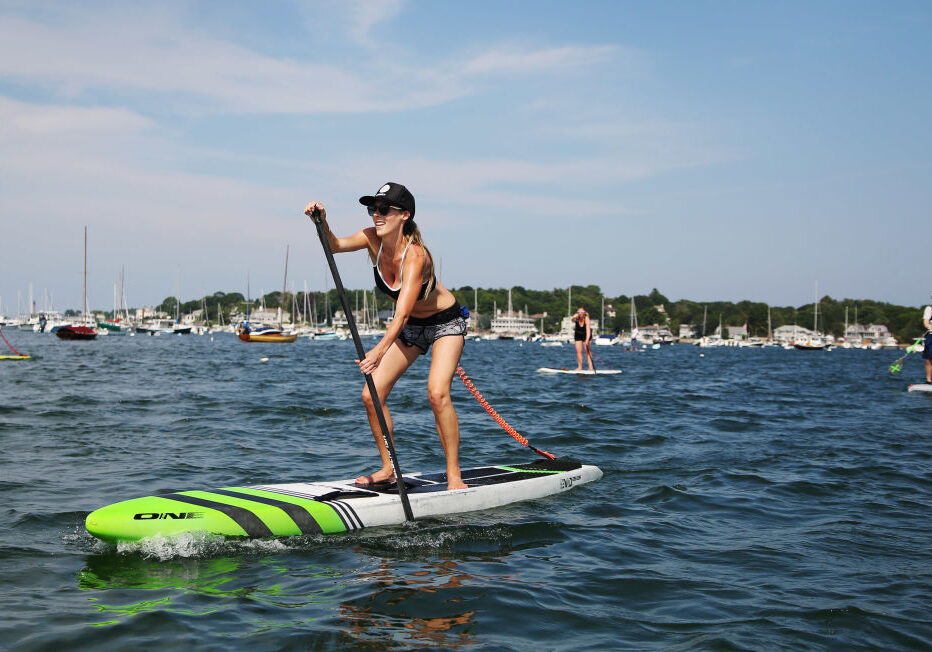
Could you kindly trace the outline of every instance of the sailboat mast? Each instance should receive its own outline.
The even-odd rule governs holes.
[[[307,284],[307,280],[305,278],[304,283],[304,318],[305,326],[307,325],[309,314],[309,301]]]
[[[819,304],[818,295],[818,283],[816,280],[815,284],[814,301],[814,308],[813,337],[815,337],[818,332],[818,308]]]
[[[88,320],[87,314],[88,312],[86,287],[87,271],[87,226],[85,226],[84,233],[84,257],[83,290],[83,315],[85,324]]]
[[[287,274],[289,253],[290,245],[286,245],[286,253],[284,273],[283,288],[280,302],[279,313],[279,328],[282,328],[283,313],[285,308],[285,299],[287,284]]]
[[[129,321],[128,316],[128,307],[126,306],[125,291],[125,265],[121,265],[121,273],[120,296],[120,310],[124,316],[124,321],[128,324]]]

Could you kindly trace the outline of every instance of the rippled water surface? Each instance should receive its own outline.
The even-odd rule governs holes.
[[[37,356],[30,362],[0,362],[0,611],[0,649],[318,649],[339,648],[616,649],[930,649],[932,645],[932,437],[932,397],[905,392],[921,375],[921,361],[913,355],[898,378],[885,370],[899,352],[702,349],[683,344],[634,355],[615,347],[596,347],[599,365],[623,368],[624,374],[594,378],[537,375],[536,367],[573,365],[572,349],[506,342],[468,342],[462,364],[497,411],[540,448],[602,467],[603,480],[548,499],[348,535],[246,542],[188,538],[117,547],[101,544],[84,532],[83,519],[94,508],[139,495],[232,485],[346,478],[374,470],[377,458],[359,399],[363,379],[354,369],[352,343],[299,341],[292,345],[244,344],[232,337],[103,337],[85,344],[7,329],[14,346]],[[427,360],[420,360],[399,383],[389,402],[395,419],[397,452],[404,471],[443,470],[443,460],[426,397]],[[453,391],[463,433],[463,466],[532,461],[536,456],[503,432],[455,378]]]

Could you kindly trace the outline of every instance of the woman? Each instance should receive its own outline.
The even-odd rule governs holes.
[[[305,212],[309,217],[318,209],[333,253],[366,249],[372,262],[376,286],[396,303],[395,314],[380,342],[361,360],[356,360],[361,372],[372,376],[391,437],[393,432],[392,420],[385,403],[396,381],[419,356],[425,354],[433,343],[433,351],[428,381],[428,395],[446,460],[447,486],[449,490],[467,488],[461,477],[458,459],[459,441],[458,419],[450,397],[452,378],[464,347],[466,322],[453,294],[436,280],[432,258],[413,219],[415,212],[414,196],[402,185],[390,182],[380,187],[374,195],[361,197],[359,201],[368,208],[374,224],[348,237],[339,238],[333,235],[326,221],[326,211],[320,201],[307,204]],[[366,386],[362,394],[369,422],[381,456],[382,467],[373,473],[356,478],[357,485],[366,486],[394,481],[391,459],[382,437],[374,400]]]
[[[932,384],[932,303],[924,308],[923,315],[923,326],[927,329],[924,338],[924,346],[922,356],[924,360],[926,384]]]
[[[591,340],[591,325],[589,316],[585,309],[580,306],[573,318],[574,326],[574,336],[576,353],[577,365],[576,371],[582,371],[583,352],[585,350],[589,371],[593,371],[593,365],[591,355],[589,348]]]

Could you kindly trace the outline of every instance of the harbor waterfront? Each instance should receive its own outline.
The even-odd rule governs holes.
[[[206,336],[108,337],[69,344],[39,333],[15,330],[11,342],[34,359],[0,365],[3,393],[0,403],[0,495],[5,506],[0,522],[0,648],[16,650],[385,648],[582,649],[929,649],[932,645],[932,554],[927,540],[932,501],[932,397],[905,392],[923,373],[918,354],[907,358],[898,376],[886,370],[902,351],[841,349],[815,353],[777,348],[698,347],[681,343],[632,354],[620,346],[593,347],[598,367],[622,369],[618,376],[582,377],[536,374],[538,367],[572,367],[572,349],[512,340],[468,341],[461,363],[484,397],[519,432],[545,451],[600,467],[604,478],[556,496],[494,509],[339,535],[241,541],[193,537],[111,546],[96,540],[83,529],[88,512],[117,500],[193,489],[353,477],[372,470],[378,459],[359,396],[363,386],[351,341],[299,339],[289,346],[241,342],[229,332]],[[443,470],[443,460],[426,394],[427,360],[419,360],[390,396],[398,457],[404,472]],[[538,457],[503,432],[455,377],[452,397],[462,425],[462,465],[532,462]]]

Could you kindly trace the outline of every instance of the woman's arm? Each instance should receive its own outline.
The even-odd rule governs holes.
[[[591,327],[591,323],[589,315],[587,313],[586,318],[586,341],[591,341],[592,336]]]
[[[369,249],[370,257],[374,257],[373,243],[377,238],[374,227],[367,227],[350,236],[339,238],[332,233],[326,219],[326,210],[321,202],[311,202],[306,205],[304,213],[313,219],[313,211],[319,210],[323,228],[327,236],[331,251],[335,253],[351,252],[365,248]]]

